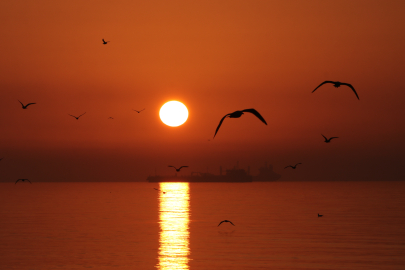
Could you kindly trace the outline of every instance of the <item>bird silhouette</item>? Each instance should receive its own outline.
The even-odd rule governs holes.
[[[136,111],[138,113],[143,112],[141,111],[145,110],[145,108],[139,111],[137,110],[132,109],[134,110],[132,111]]]
[[[227,220],[222,220],[224,221],[221,221],[217,227],[219,226],[224,222],[229,222],[230,223],[234,226],[235,226],[231,221]]]
[[[330,137],[329,139],[327,138],[322,134],[320,134],[324,137],[325,141],[323,142],[328,143],[333,139],[336,138],[340,138],[338,137]]]
[[[27,109],[28,106],[33,104],[37,104],[35,103],[29,103],[25,105],[20,101],[18,100],[21,104],[22,105],[22,109]]]
[[[177,171],[175,172],[179,172],[183,167],[189,167],[187,166],[182,166],[178,168],[177,168],[173,166],[169,165],[168,167],[172,167]]]
[[[248,112],[253,114],[260,119],[263,123],[267,125],[266,121],[265,120],[255,109],[251,108],[252,109],[247,109],[233,112],[233,113],[226,114],[220,121],[218,126],[215,132],[214,137],[214,139],[219,129],[222,124],[222,123],[226,117],[233,118],[237,118],[241,117],[244,113],[244,112]]]
[[[108,119],[115,119],[113,117],[109,117]],[[79,115],[79,117],[80,117],[80,116]]]
[[[160,191],[164,194],[167,193],[158,189],[154,188],[155,190]]]
[[[298,164],[302,164],[303,163],[298,163],[293,166],[291,165],[285,167],[285,169],[289,167],[293,168],[291,169],[296,169],[296,167]]]
[[[69,114],[67,114],[73,117],[77,119],[75,120],[79,120],[80,117],[86,113],[86,112],[82,114],[76,117],[76,116]]]
[[[27,181],[31,184],[32,184],[30,180],[26,179],[18,179],[15,183],[15,184],[19,181],[23,181],[21,182]]]
[[[336,88],[340,87],[341,85],[345,85],[351,88],[355,94],[358,99],[359,99],[359,97],[357,93],[352,85],[347,83],[343,83],[338,81],[325,81],[322,83],[312,91],[312,93],[316,90],[321,86],[324,84],[328,83],[332,83]]]
[[[318,213],[318,217],[322,217],[324,216]]]
[[[103,38],[102,40],[104,45],[105,45],[109,42],[111,41],[105,41]]]

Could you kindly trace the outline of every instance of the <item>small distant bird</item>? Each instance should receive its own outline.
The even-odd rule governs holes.
[[[231,221],[227,220],[224,220],[220,222],[218,226],[219,226],[224,222],[228,222],[232,224],[234,226],[235,226]]]
[[[145,110],[145,108],[139,111],[137,110],[132,109],[134,110],[132,111],[137,111],[135,112],[139,113]]]
[[[189,167],[187,166],[182,166],[178,168],[177,168],[173,166],[169,165],[168,167],[172,167],[177,171],[175,172],[179,172],[183,167]]]
[[[340,87],[341,85],[345,85],[351,88],[355,94],[358,99],[359,99],[359,97],[357,93],[352,85],[347,83],[343,83],[338,81],[325,81],[322,83],[312,91],[312,93],[316,90],[321,86],[324,84],[328,83],[332,83],[336,88]]]
[[[113,117],[109,117],[108,119],[115,119]]]
[[[322,217],[324,216],[318,213],[318,217]]]
[[[22,105],[22,109],[27,109],[28,106],[33,104],[37,104],[35,103],[29,103],[25,105],[20,101],[18,100],[21,104]]]
[[[333,139],[336,138],[340,138],[338,137],[330,137],[329,139],[327,138],[322,134],[320,134],[324,137],[325,141],[323,142],[328,143]]]
[[[218,126],[215,132],[214,137],[214,138],[223,122],[226,117],[233,118],[237,118],[241,117],[244,113],[244,112],[248,112],[253,114],[260,119],[263,123],[267,125],[266,121],[265,120],[255,109],[251,108],[252,109],[247,109],[233,112],[233,113],[226,114],[220,121]]]
[[[105,45],[109,42],[111,41],[105,41],[103,38],[102,40],[104,45]]]
[[[291,169],[296,169],[296,167],[298,164],[302,164],[303,163],[298,163],[293,166],[291,165],[285,167],[285,169],[289,167],[293,168]]]
[[[15,184],[19,181],[23,181],[21,182],[27,181],[31,184],[32,184],[30,180],[26,179],[18,179],[15,183]]]
[[[77,117],[73,115],[69,114],[67,114],[73,117],[77,119],[75,120],[79,120],[80,117],[86,113],[86,112],[82,114]]]
[[[167,193],[158,189],[154,188],[155,190],[160,191],[164,194]]]

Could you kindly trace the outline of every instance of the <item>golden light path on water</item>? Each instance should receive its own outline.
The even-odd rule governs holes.
[[[160,183],[159,210],[160,231],[159,244],[159,262],[157,266],[158,269],[189,269],[188,263],[189,249],[189,183]]]

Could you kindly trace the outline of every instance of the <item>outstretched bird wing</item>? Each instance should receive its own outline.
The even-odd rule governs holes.
[[[29,182],[30,182],[31,185],[33,183],[28,179],[24,179],[27,180]]]
[[[222,123],[226,117],[230,115],[231,114],[228,114],[226,115],[220,120],[219,125],[218,125],[213,138],[215,138],[216,135],[219,129],[222,124]]]
[[[293,166],[289,165],[290,166],[286,166],[285,168],[292,167],[293,169]]]
[[[264,123],[267,125],[266,121],[265,120],[260,114],[260,113],[255,110],[256,109],[250,108],[252,109],[246,109],[241,111],[244,112],[249,112],[253,114],[257,117]]]
[[[359,97],[357,93],[352,85],[347,83],[341,83],[341,85],[345,85],[351,88],[355,94],[358,99],[359,99]]]
[[[85,114],[86,112],[78,116],[78,118]]]
[[[325,140],[329,140],[322,134],[321,134],[324,138]]]
[[[221,221],[218,225],[218,226],[222,224],[222,223],[226,221]]]
[[[15,183],[15,184],[19,181],[22,179],[18,179]]]
[[[18,100],[22,106],[24,109],[24,106],[22,102]]]
[[[75,115],[67,114],[75,118],[79,118],[75,116],[73,116]]]
[[[235,226],[231,221],[227,221],[229,222],[234,226]]]
[[[295,166],[295,167],[299,164],[303,164],[301,163],[297,163]]]
[[[340,138],[338,137],[331,137],[329,140],[336,138]]]
[[[29,103],[24,106],[26,107],[30,105],[35,104],[37,103]]]
[[[189,167],[187,166],[181,166],[179,169],[179,170],[184,167]]]
[[[333,81],[325,81],[322,83],[312,91],[312,93],[316,90],[321,86],[324,84],[329,83],[335,84],[334,83]]]

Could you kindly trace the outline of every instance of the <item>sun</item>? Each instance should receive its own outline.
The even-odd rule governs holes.
[[[164,104],[161,108],[159,114],[161,121],[165,124],[169,126],[176,127],[181,125],[185,123],[188,118],[188,110],[186,106],[182,103],[178,101],[169,101]]]

